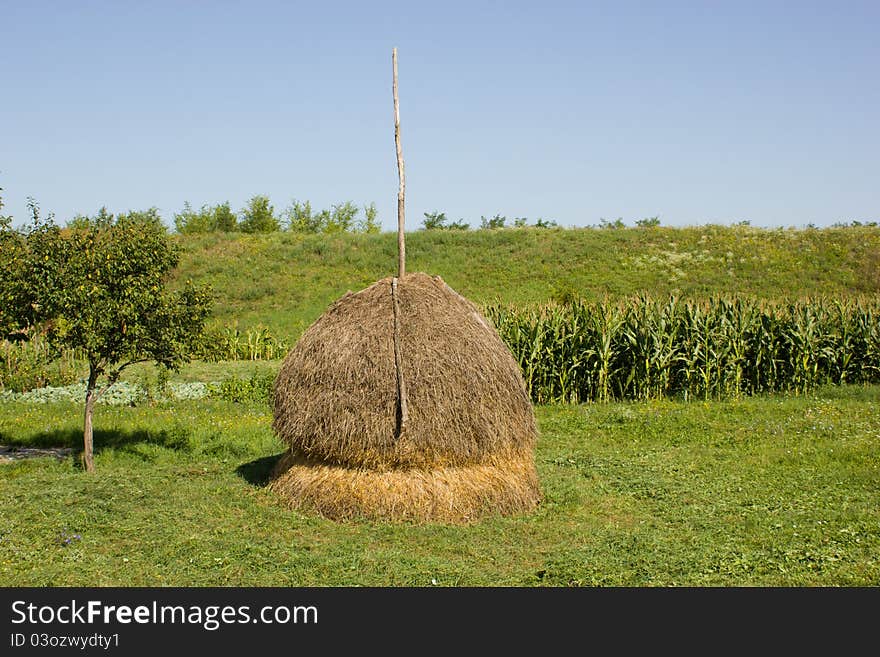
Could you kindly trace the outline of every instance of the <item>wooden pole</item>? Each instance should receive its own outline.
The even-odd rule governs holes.
[[[402,278],[405,273],[405,245],[404,234],[405,212],[404,208],[405,192],[405,182],[404,165],[400,137],[398,86],[397,48],[393,48],[392,54],[393,72],[394,127],[394,131],[399,179],[398,204],[398,277]]]
[[[401,341],[401,315],[398,284],[399,279],[395,276],[392,281],[393,327],[393,341],[396,373],[397,377],[398,409],[396,432],[398,440],[405,431],[408,418],[408,405],[406,383],[403,375]]]
[[[401,313],[398,288],[398,283],[405,273],[404,209],[405,189],[404,165],[400,137],[398,87],[397,48],[392,49],[393,77],[394,123],[394,130],[399,180],[398,203],[398,276],[392,279],[393,329],[393,342],[396,373],[397,377],[398,411],[396,431],[396,436],[398,440],[405,431],[408,418],[408,407],[406,385],[402,368],[401,329]]]

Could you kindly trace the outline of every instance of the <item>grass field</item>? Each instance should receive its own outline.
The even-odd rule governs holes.
[[[877,586],[880,581],[880,387],[825,387],[805,397],[767,396],[732,402],[649,402],[536,407],[541,433],[536,460],[545,498],[536,512],[521,517],[489,518],[467,526],[392,524],[361,521],[341,524],[286,509],[263,488],[269,468],[284,448],[272,434],[267,407],[205,400],[133,407],[98,407],[95,418],[98,474],[89,477],[79,470],[74,459],[41,458],[0,465],[0,586],[104,585],[455,586],[607,586]],[[71,404],[39,405],[0,403],[0,443],[22,446],[80,446],[81,406]]]
[[[264,488],[268,472],[284,447],[272,433],[269,407],[210,399],[96,407],[97,475],[83,474],[74,458],[38,458],[0,464],[0,586],[90,585],[463,586],[879,586],[880,574],[880,386],[824,386],[804,395],[765,395],[729,401],[664,401],[536,406],[541,435],[535,456],[545,500],[533,514],[453,526],[331,521],[287,509]],[[619,298],[644,293],[699,298],[720,292],[768,300],[875,297],[880,291],[880,229],[873,227],[767,230],[745,226],[670,228],[411,232],[407,237],[408,270],[437,274],[477,304],[514,304],[521,309],[555,300]],[[394,272],[396,235],[273,235],[218,234],[175,236],[183,254],[177,276],[213,285],[216,295],[214,326],[268,327],[276,337],[292,341],[336,298]],[[83,406],[69,403],[38,404],[0,402],[0,444],[18,447],[81,447]],[[171,377],[176,382],[203,382],[275,374],[281,363],[275,361],[191,362]],[[149,387],[159,383],[160,372],[146,363],[129,368],[122,379]]]
[[[413,231],[407,235],[407,270],[442,276],[454,289],[478,304],[511,304],[525,306],[578,296],[588,299],[633,295],[644,292],[699,297],[720,292],[746,295],[764,299],[790,299],[821,295],[833,296],[880,293],[880,228],[867,226],[818,229],[764,229],[747,226],[706,226],[688,228],[566,229],[519,229],[464,231]],[[293,233],[250,235],[218,233],[175,237],[183,251],[178,276],[213,285],[217,298],[212,322],[248,328],[259,324],[268,327],[275,336],[293,340],[336,299],[349,290],[357,291],[396,271],[396,235],[389,232],[380,234],[305,235]]]

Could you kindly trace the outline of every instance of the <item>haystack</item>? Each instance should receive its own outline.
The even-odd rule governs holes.
[[[398,279],[384,278],[363,290],[343,296],[307,329],[285,359],[276,380],[273,429],[291,448],[275,467],[270,487],[292,505],[336,519],[359,517],[421,521],[466,522],[488,514],[507,514],[532,510],[541,498],[533,458],[537,432],[533,410],[517,363],[492,326],[472,303],[451,289],[440,277],[415,272]],[[406,382],[403,400],[400,383]]]

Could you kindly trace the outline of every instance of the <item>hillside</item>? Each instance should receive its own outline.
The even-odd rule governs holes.
[[[647,293],[697,297],[722,292],[772,299],[825,295],[873,294],[880,291],[880,228],[863,226],[817,229],[764,229],[747,226],[706,226],[684,228],[562,229],[531,228],[470,231],[417,231],[407,234],[407,269],[441,275],[451,286],[477,303],[538,304],[578,296],[590,299]],[[247,328],[261,323],[279,337],[296,338],[332,301],[349,290],[357,291],[396,270],[396,233],[305,235],[287,232],[256,235],[217,233],[174,237],[183,252],[178,277],[211,284],[217,295],[213,322]]]

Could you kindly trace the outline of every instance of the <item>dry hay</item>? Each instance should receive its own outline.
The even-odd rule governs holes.
[[[505,515],[533,509],[540,499],[539,487],[531,451],[506,460],[465,466],[452,466],[428,469],[424,468],[376,470],[315,462],[289,452],[278,462],[271,489],[277,493],[293,508],[316,511],[326,517],[338,520],[361,518],[463,523],[476,520],[486,515],[497,514]]]
[[[390,278],[386,278],[357,293],[344,295],[307,329],[285,359],[275,383],[274,430],[291,448],[276,468],[270,486],[297,508],[311,508],[332,519],[359,516],[398,519],[466,521],[488,513],[512,513],[533,508],[541,499],[532,456],[537,435],[533,410],[518,365],[503,342],[473,304],[457,294],[439,277],[414,272],[398,280],[401,369],[406,383],[409,415],[401,432],[393,338],[394,320]]]

